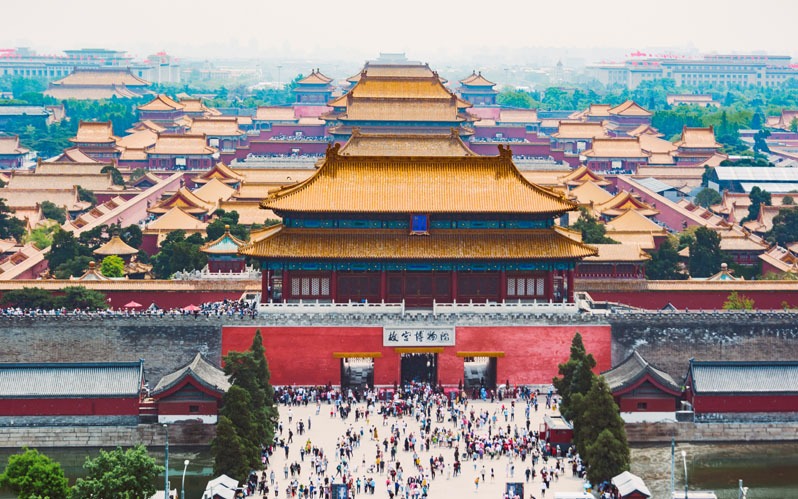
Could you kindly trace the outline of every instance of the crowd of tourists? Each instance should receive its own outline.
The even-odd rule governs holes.
[[[475,493],[481,483],[494,482],[498,479],[527,483],[528,498],[543,499],[548,489],[566,473],[576,477],[584,478],[585,469],[574,449],[549,444],[530,424],[530,418],[539,405],[555,408],[557,402],[556,395],[525,388],[500,387],[503,401],[490,405],[470,401],[465,390],[447,394],[439,387],[421,383],[412,383],[394,390],[349,389],[342,392],[330,386],[275,388],[275,399],[280,405],[281,420],[276,430],[274,446],[264,450],[264,469],[252,474],[247,485],[249,494],[262,497],[287,498],[351,499],[361,494],[376,494],[381,488],[390,499],[425,499],[433,487],[447,488],[443,481],[455,479],[465,473],[473,476]],[[325,449],[305,433],[325,418],[342,420],[346,429],[335,441],[335,447]],[[271,464],[275,454],[286,458],[281,470]]]
[[[251,318],[257,316],[257,304],[253,302],[226,299],[218,302],[208,302],[197,305],[167,309],[163,309],[153,305],[144,309],[141,305],[105,309],[59,308],[52,309],[12,307],[0,308],[0,316],[11,317],[90,317],[106,318],[129,317],[176,317],[183,316],[206,317],[226,317]]]

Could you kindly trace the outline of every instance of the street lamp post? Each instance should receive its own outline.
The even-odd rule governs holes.
[[[688,499],[688,476],[687,472],[686,455],[686,451],[682,450],[681,453],[683,458],[684,470],[684,499]]]
[[[188,466],[190,461],[188,459],[184,460],[184,467],[181,484],[181,499],[185,499],[185,478],[187,467]]]
[[[165,431],[166,436],[165,445],[165,464],[164,487],[164,499],[170,499],[169,494],[169,449],[168,432],[168,428],[167,424],[163,424]]]

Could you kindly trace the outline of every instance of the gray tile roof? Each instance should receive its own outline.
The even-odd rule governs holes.
[[[681,392],[680,385],[667,373],[658,369],[650,364],[636,351],[617,366],[610,370],[606,371],[602,374],[610,388],[614,392],[632,385],[646,375],[650,376],[661,384],[667,388],[677,392]]]
[[[30,116],[49,116],[50,113],[43,107],[37,106],[0,106],[0,116],[21,116],[25,115]]]
[[[692,361],[690,369],[690,374],[694,393],[787,393],[798,392],[798,361],[733,362],[710,362]]]
[[[189,364],[174,372],[166,375],[160,380],[155,388],[150,394],[154,396],[166,391],[176,385],[187,376],[192,376],[198,381],[209,388],[216,391],[223,393],[229,389],[231,385],[227,376],[221,369],[210,363],[203,358],[199,352]]]
[[[32,398],[37,397],[48,398],[139,396],[143,375],[143,362],[119,362],[115,363],[38,364],[0,363],[0,398]]]

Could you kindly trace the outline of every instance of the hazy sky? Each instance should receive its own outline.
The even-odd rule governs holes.
[[[606,47],[631,51],[671,47],[708,52],[764,52],[798,55],[795,21],[798,16],[798,0],[662,0],[504,0],[452,0],[345,1],[293,0],[135,0],[131,2],[109,2],[105,0],[4,0],[0,6],[0,49],[26,45],[44,54],[71,48],[96,47],[119,49],[141,58],[161,49],[181,57],[209,57],[324,58],[336,54],[341,59],[373,58],[380,52],[406,52],[411,59],[437,61],[477,54],[499,53],[503,47],[521,48],[564,47],[579,49]]]

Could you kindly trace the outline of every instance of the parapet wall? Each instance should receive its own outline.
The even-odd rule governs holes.
[[[612,326],[612,364],[617,365],[636,349],[650,363],[669,373],[678,381],[683,380],[687,372],[690,358],[697,360],[743,360],[754,361],[777,360],[798,360],[798,313],[791,311],[771,312],[719,311],[703,313],[695,312],[629,313],[611,314],[607,317]]]

